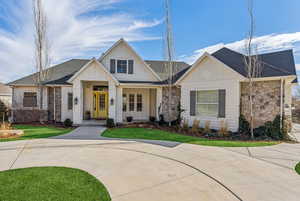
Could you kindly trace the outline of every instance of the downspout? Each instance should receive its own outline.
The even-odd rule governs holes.
[[[282,125],[283,115],[283,80],[281,77],[280,82],[281,82],[280,87],[280,129],[282,129]]]

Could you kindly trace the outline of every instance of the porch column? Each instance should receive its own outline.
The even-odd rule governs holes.
[[[83,89],[82,82],[79,80],[73,83],[73,99],[74,97],[73,106],[73,123],[77,125],[82,124],[83,118]]]
[[[117,106],[116,113],[116,123],[122,123],[123,121],[123,88],[121,87],[117,87],[117,96],[116,105],[117,103],[116,108]]]
[[[162,105],[161,107],[162,101],[162,88],[157,88],[156,91],[157,91],[156,100],[156,117],[158,121],[159,119],[159,117],[161,110],[158,109],[161,108],[162,110]]]
[[[117,92],[115,84],[113,81],[109,81],[109,98],[108,102],[109,106],[109,118],[114,119],[116,123],[116,113],[117,97]]]

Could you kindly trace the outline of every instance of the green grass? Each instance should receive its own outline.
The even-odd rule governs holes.
[[[300,175],[300,161],[295,167],[295,171]]]
[[[0,142],[6,141],[25,140],[40,138],[45,138],[65,134],[73,130],[72,128],[60,128],[52,126],[44,126],[26,125],[13,125],[14,129],[19,129],[24,130],[24,134],[20,137],[18,138],[0,139]]]
[[[249,147],[264,146],[268,146],[278,144],[278,142],[272,141],[240,141],[218,140],[214,140],[183,135],[155,129],[139,128],[117,128],[113,129],[108,129],[101,135],[105,137],[116,138],[136,139],[159,140],[173,141],[177,142],[186,143],[201,145],[211,146],[230,147]]]
[[[87,172],[76,169],[60,167],[36,167],[32,168],[27,168],[4,171],[0,172],[0,200],[7,201],[47,201],[110,201],[111,199],[109,194],[103,184]]]

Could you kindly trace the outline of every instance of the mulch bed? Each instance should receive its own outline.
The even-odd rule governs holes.
[[[252,140],[249,135],[229,132],[228,136],[220,136],[217,131],[213,130],[208,134],[203,133],[203,129],[201,129],[201,127],[197,133],[193,133],[190,129],[184,129],[178,126],[162,126],[157,123],[129,123],[131,124],[126,124],[118,125],[117,128],[141,128],[156,129],[174,133],[184,135],[195,137],[199,137],[214,140],[225,140],[246,141],[257,141],[262,139],[256,139]],[[272,139],[263,139],[263,142],[264,141],[269,141],[267,140],[273,141]]]

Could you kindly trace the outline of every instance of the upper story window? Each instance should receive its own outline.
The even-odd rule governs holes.
[[[133,74],[134,72],[134,60],[121,60],[111,59],[110,62],[110,73],[115,74],[113,73],[129,74]]]
[[[127,71],[127,60],[117,60],[117,73],[125,73],[126,75]]]
[[[23,101],[23,107],[37,107],[37,93],[35,92],[24,92]]]

